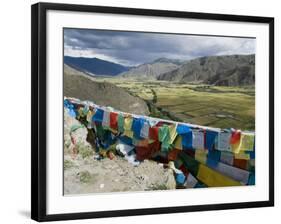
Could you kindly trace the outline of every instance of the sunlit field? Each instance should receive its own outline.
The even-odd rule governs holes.
[[[110,82],[127,90],[131,94],[139,97],[145,100],[149,105],[151,114],[150,116],[186,122],[200,125],[217,127],[220,128],[233,128],[245,130],[255,130],[255,90],[254,86],[240,87],[211,86],[200,84],[185,84],[162,81],[144,81],[120,78],[112,78],[100,77],[94,80],[96,81],[103,82]]]

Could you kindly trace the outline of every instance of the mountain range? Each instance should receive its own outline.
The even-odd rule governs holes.
[[[79,70],[91,75],[99,75],[114,76],[126,71],[127,71],[131,68],[119,64],[96,58],[75,57],[65,56],[64,57],[64,63],[71,67]]]
[[[165,58],[160,58],[150,63],[142,64],[127,71],[120,74],[120,76],[124,77],[125,78],[146,79],[153,80],[157,79],[161,74],[172,71],[180,67],[181,62],[178,60],[169,59]]]
[[[129,78],[145,80],[160,80],[184,83],[192,82],[195,83],[202,83],[214,85],[234,86],[249,85],[253,85],[255,82],[255,54],[250,55],[233,55],[215,56],[201,57],[186,61],[164,58],[160,58],[149,63],[142,64],[134,67],[128,67],[115,63],[95,58],[77,58],[66,56],[64,58],[64,63],[71,67],[93,76],[98,75],[115,76],[117,75],[121,78]]]
[[[245,85],[250,85],[254,84],[255,80],[255,55],[228,55],[226,56],[214,56],[197,58],[186,62],[177,69],[162,74],[157,77],[158,80],[162,80],[180,82],[186,83],[187,82],[192,82],[209,84],[216,85],[232,86]]]

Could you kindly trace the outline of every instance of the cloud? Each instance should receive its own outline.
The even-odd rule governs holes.
[[[192,59],[198,57],[216,55],[245,54],[251,54],[255,53],[255,39],[251,38],[222,37],[214,36],[204,36],[152,33],[98,30],[83,29],[64,29],[64,54],[69,56],[82,57],[96,57],[107,60],[126,65],[136,65],[152,61],[158,58],[162,57],[185,60]]]

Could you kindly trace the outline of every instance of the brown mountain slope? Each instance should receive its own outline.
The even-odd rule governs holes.
[[[97,82],[92,78],[82,72],[76,70],[72,68],[67,65],[64,65],[64,96],[77,98],[81,100],[88,100],[93,102],[99,105],[106,106],[110,106],[118,110],[131,113],[143,115],[149,115],[149,110],[146,103],[142,99],[135,97],[131,95],[125,90],[114,85],[106,82]]]
[[[255,81],[255,55],[230,55],[226,56],[214,56],[198,58],[188,61],[182,65],[182,66],[175,70],[162,74],[158,76],[158,80],[162,80],[180,82],[199,82],[208,84],[219,85],[234,86],[249,85],[253,85]]]
[[[164,73],[169,72],[178,68],[180,63],[174,60],[164,59],[159,59],[149,63],[143,64],[131,69],[128,71],[120,74],[120,77],[128,78],[141,79],[146,79],[153,80],[157,79],[158,76]]]

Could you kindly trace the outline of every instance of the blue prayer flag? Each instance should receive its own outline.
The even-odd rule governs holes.
[[[134,133],[134,137],[139,139],[141,138],[140,134],[141,136],[141,130],[143,125],[145,121],[143,118],[133,118],[132,129],[132,130]]]
[[[94,122],[100,122],[100,124],[103,120],[103,117],[104,111],[100,109],[97,109],[97,110],[94,115],[92,119]]]
[[[179,135],[181,135],[182,139],[182,145],[183,149],[192,149],[192,131],[190,127],[186,125],[180,124],[178,124],[176,130]]]
[[[215,141],[218,135],[218,132],[209,130],[206,130],[206,146],[205,144],[206,149],[210,150],[208,151],[212,150],[215,143]]]

